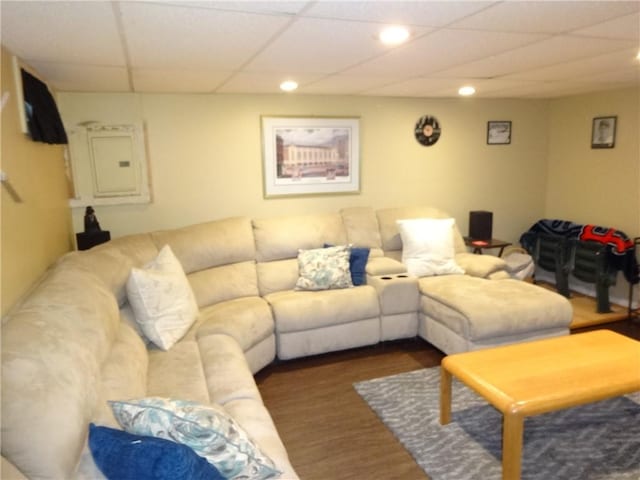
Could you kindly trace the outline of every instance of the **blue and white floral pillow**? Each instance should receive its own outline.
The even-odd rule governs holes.
[[[337,246],[333,247],[306,250],[299,250],[298,259],[299,277],[295,286],[295,290],[322,290],[348,288],[353,287],[349,265],[350,247],[346,246]]]
[[[157,397],[149,397],[135,400],[109,402],[115,417],[123,429],[129,433],[156,437],[174,441],[188,446],[214,466],[226,479],[252,479],[259,480],[277,478],[281,473],[270,458],[261,451],[231,416],[219,404],[204,405],[194,402]]]

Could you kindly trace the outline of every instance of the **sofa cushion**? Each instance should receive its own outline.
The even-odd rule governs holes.
[[[130,398],[146,396],[147,390],[148,354],[144,343],[136,332],[125,322],[121,322],[118,335],[107,358],[101,366],[98,402],[92,416],[92,421],[106,426],[118,426],[106,401],[122,398]]]
[[[406,265],[408,273],[419,277],[436,275],[457,274],[463,274],[464,270],[457,265],[454,258],[453,235],[453,229],[455,222],[454,218],[438,219],[423,218],[419,219],[397,220],[403,245],[402,261]]]
[[[572,321],[572,308],[570,302],[562,296],[544,288],[514,279],[495,281],[462,275],[430,277],[419,279],[419,287],[421,294],[421,311],[430,319],[446,325],[448,329],[473,342],[481,340],[518,335],[526,332],[541,331],[548,329],[567,328]]]
[[[320,248],[325,244],[343,245],[347,243],[346,233],[343,225],[342,218],[339,214],[317,214],[311,215],[290,216],[253,220],[253,226],[256,245],[256,258],[258,262],[265,262],[292,258],[296,258],[299,249],[309,249]]]
[[[226,478],[267,479],[279,474],[272,460],[261,451],[238,423],[220,406],[215,404],[207,405],[181,400],[153,397],[141,399],[111,402],[111,406],[118,421],[126,431],[139,435],[148,435],[172,440],[191,447],[199,455],[205,458],[219,470]]]
[[[251,221],[245,217],[234,217],[193,225],[178,229],[165,231],[153,232],[152,237],[158,249],[167,244],[171,247],[187,274],[213,267],[254,260],[255,256],[255,247]]]
[[[206,403],[210,401],[199,348],[195,339],[182,339],[169,350],[165,351],[155,348],[151,348],[148,353],[149,360],[148,367],[147,396],[176,397],[197,402]]]
[[[374,210],[369,207],[352,207],[343,209],[340,211],[346,231],[347,237],[347,242],[351,244],[367,247],[371,249],[381,249],[382,245],[378,223]]]
[[[203,480],[226,480],[215,467],[189,447],[169,440],[147,436],[134,435],[121,430],[90,424],[89,429],[89,444],[94,460],[103,474],[110,480],[134,479],[139,480],[174,480],[178,479]]]
[[[298,261],[299,277],[296,283],[295,290],[320,290],[348,288],[353,286],[351,278],[349,258],[350,258],[350,247],[346,246],[331,247],[306,250],[299,250],[298,257]]]
[[[142,269],[133,268],[127,284],[127,295],[134,312],[136,319],[145,335],[156,345],[165,350],[171,348],[187,331],[197,317],[198,309],[192,290],[179,262],[174,255],[170,247],[166,245],[161,250],[157,257]]]
[[[241,297],[258,296],[258,283],[257,279],[256,266],[254,261],[246,261],[207,269],[192,273],[187,276],[195,296],[197,303],[200,308]]]
[[[293,290],[299,276],[297,257],[290,259],[258,263],[256,264],[257,270],[260,295],[264,297],[266,295],[275,292]]]
[[[378,297],[374,288],[367,285],[346,289],[318,291],[289,291],[270,294],[265,297],[272,307],[277,332],[292,332],[301,331],[348,323],[379,316],[379,306]]]
[[[242,349],[246,351],[266,338],[274,332],[274,323],[271,310],[268,303],[263,299],[257,296],[236,299],[214,305],[203,309],[200,313],[200,323],[196,334],[197,338],[213,334],[225,334],[235,339]]]
[[[202,366],[206,380],[210,401],[222,405],[236,399],[247,398],[252,399],[261,404],[262,400],[246,358],[237,342],[229,336],[221,334],[210,334],[199,337],[197,341],[202,360]]]

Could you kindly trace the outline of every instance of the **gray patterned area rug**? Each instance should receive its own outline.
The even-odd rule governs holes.
[[[404,446],[432,480],[488,480],[501,478],[502,415],[476,394],[454,378],[453,388],[452,422],[442,427],[439,422],[439,392],[440,368],[436,367],[355,383],[354,388]],[[640,480],[640,394],[634,394],[525,419],[522,467],[522,480]]]

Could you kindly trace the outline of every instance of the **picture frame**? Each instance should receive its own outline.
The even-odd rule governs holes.
[[[614,148],[615,144],[616,129],[617,123],[617,116],[606,116],[593,118],[591,141],[591,149]]]
[[[487,145],[506,145],[511,143],[512,123],[511,121],[488,121],[487,126]]]
[[[360,188],[359,117],[295,117],[261,116],[262,133],[264,198],[291,196],[340,194],[358,194]]]

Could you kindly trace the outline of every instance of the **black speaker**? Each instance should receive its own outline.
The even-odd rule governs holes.
[[[476,240],[490,240],[492,237],[492,212],[486,211],[469,211],[469,238]]]

